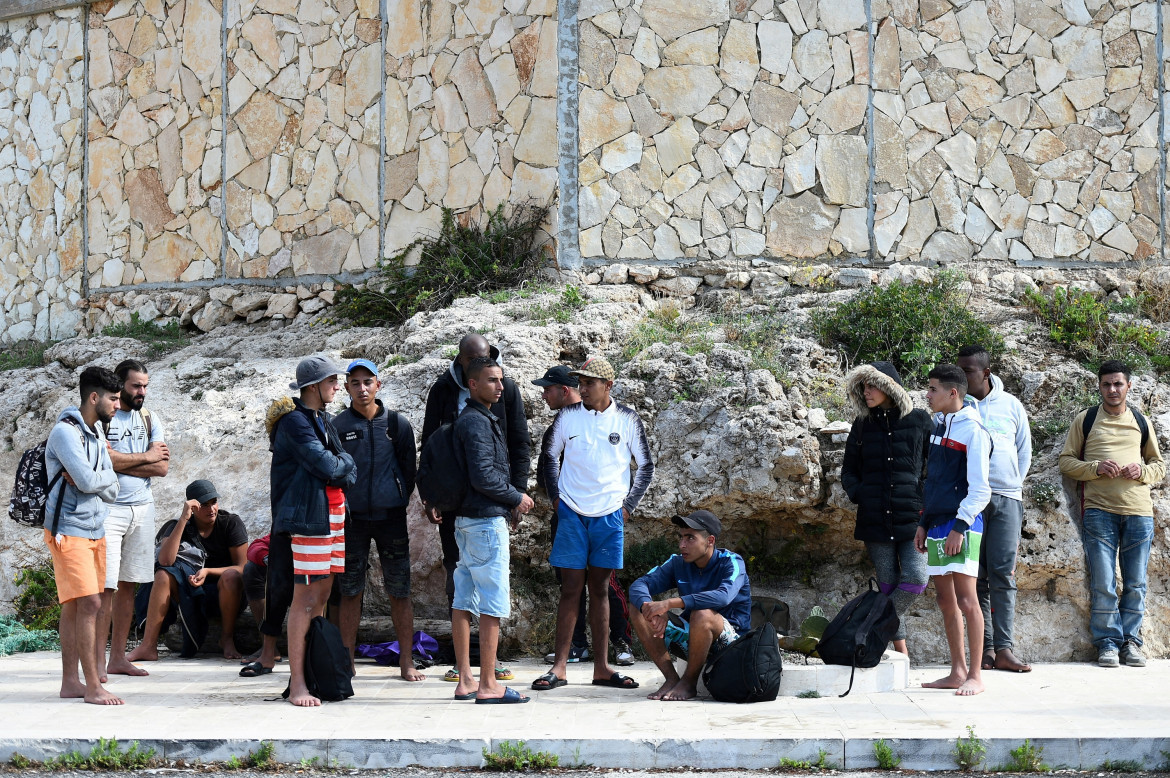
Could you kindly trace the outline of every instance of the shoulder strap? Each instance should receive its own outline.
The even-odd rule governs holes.
[[[140,415],[143,419],[146,430],[146,442],[148,449],[151,441],[152,429],[151,416],[150,411],[144,408],[139,411]]]
[[[399,418],[399,413],[395,411],[391,411],[387,410],[387,418],[386,433],[392,444],[396,444],[397,441],[395,435],[398,426]]]
[[[1099,411],[1100,406],[1096,405],[1086,409],[1086,413],[1082,423],[1082,444],[1080,452],[1080,459],[1083,459],[1088,436],[1094,424]]]
[[[1139,454],[1140,458],[1149,440],[1149,426],[1147,421],[1143,414],[1135,408],[1130,407],[1140,431],[1141,439]]]

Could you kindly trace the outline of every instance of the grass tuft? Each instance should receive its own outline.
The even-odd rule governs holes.
[[[484,765],[483,770],[490,771],[508,772],[515,771],[544,771],[559,767],[559,757],[542,751],[533,751],[526,746],[524,741],[515,742],[505,741],[498,746],[496,751],[483,750]]]
[[[44,353],[53,344],[30,340],[25,340],[0,348],[0,371],[7,371],[24,368],[44,366]]]
[[[135,339],[147,345],[147,359],[155,358],[188,345],[191,337],[174,321],[161,325],[151,322],[142,321],[137,312],[131,314],[130,322],[110,325],[103,330],[102,334],[106,336]]]

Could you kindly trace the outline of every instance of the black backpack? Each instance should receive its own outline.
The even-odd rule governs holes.
[[[777,633],[771,623],[766,622],[760,627],[749,631],[710,658],[702,674],[704,684],[715,700],[724,702],[745,703],[775,700],[778,696],[782,673],[782,660],[778,645]]]
[[[889,597],[879,590],[875,581],[870,578],[870,589],[845,605],[825,629],[817,647],[817,655],[827,664],[848,666],[852,668],[849,687],[840,697],[848,695],[852,687],[855,668],[871,668],[877,666],[899,626],[899,618]]]
[[[340,701],[353,696],[351,662],[350,655],[343,642],[338,628],[322,616],[312,618],[307,634],[304,664],[305,683],[310,693],[323,701]],[[290,688],[286,688],[282,695],[286,700],[290,693]]]
[[[442,513],[455,511],[460,508],[468,489],[468,480],[462,454],[455,440],[454,423],[444,423],[427,440],[422,449],[416,481],[419,494],[424,503],[437,509]]]
[[[65,472],[63,467],[51,481],[47,478],[46,452],[48,439],[25,451],[19,462],[10,498],[9,517],[18,523],[33,527],[44,527],[47,501],[52,490],[60,482],[62,494],[58,501],[50,530],[51,534],[56,534],[66,484],[62,478]],[[81,429],[76,419],[67,415],[61,420]]]

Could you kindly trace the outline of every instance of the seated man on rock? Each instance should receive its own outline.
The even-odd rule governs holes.
[[[650,657],[665,677],[665,682],[658,690],[648,695],[650,699],[671,701],[692,699],[696,696],[698,679],[711,651],[724,648],[750,628],[751,592],[744,561],[740,555],[715,546],[721,530],[721,521],[709,511],[699,510],[687,516],[675,516],[671,522],[679,527],[679,552],[635,581],[629,589],[631,623]],[[686,669],[680,678],[673,664],[672,653],[687,659]],[[655,602],[652,596],[677,588],[679,596]],[[681,618],[669,611],[682,608]]]
[[[235,623],[241,608],[244,592],[243,574],[248,546],[247,530],[239,516],[220,509],[218,492],[209,480],[196,480],[187,486],[181,517],[166,522],[157,534],[154,582],[140,588],[136,601],[138,617],[145,620],[143,641],[129,656],[130,661],[152,661],[158,659],[157,643],[161,632],[174,621],[177,610],[182,610],[183,638],[183,657],[194,656],[206,636],[208,616],[219,615],[222,620],[221,647],[226,658],[238,657],[234,642]]]

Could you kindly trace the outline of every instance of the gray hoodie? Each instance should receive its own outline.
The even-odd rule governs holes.
[[[968,394],[964,403],[978,412],[984,426],[992,436],[994,447],[990,462],[989,483],[994,494],[1022,500],[1022,484],[1029,468],[1032,455],[1029,423],[1025,409],[1018,399],[1004,390],[1002,381],[997,375],[990,375],[991,390],[983,400],[977,400]]]
[[[87,425],[76,407],[69,407],[63,411],[49,436],[46,448],[46,475],[49,482],[64,468],[75,481],[76,487],[65,483],[63,491],[59,481],[50,492],[46,503],[45,528],[51,529],[58,501],[63,499],[57,529],[58,534],[95,540],[105,536],[104,524],[108,511],[108,503],[114,503],[118,493],[118,480],[110,459],[104,438]],[[67,417],[74,419],[77,425],[62,421]]]

